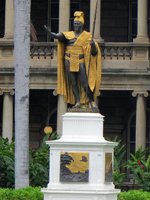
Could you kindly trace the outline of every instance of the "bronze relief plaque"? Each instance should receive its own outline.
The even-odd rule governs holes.
[[[112,153],[105,153],[105,181],[108,182],[112,182],[113,180],[112,164]]]
[[[61,152],[60,155],[60,182],[88,182],[89,178],[89,153],[87,152]]]

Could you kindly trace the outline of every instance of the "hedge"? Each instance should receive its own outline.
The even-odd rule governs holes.
[[[44,200],[43,193],[41,193],[41,188],[37,187],[26,187],[28,188],[13,190],[15,189],[1,189],[0,187],[0,200]],[[117,200],[150,200],[150,192],[147,192],[135,190],[136,191],[132,191],[124,192],[119,193],[118,198]]]
[[[141,190],[134,190],[136,191],[132,190],[131,191],[125,192],[121,192],[118,196],[118,200],[150,200],[150,192],[146,192]]]
[[[0,187],[0,200],[43,200],[43,193],[40,192],[41,188],[37,187],[33,188],[34,187],[26,187],[28,188],[20,189],[15,189],[17,190],[11,189],[1,189]]]

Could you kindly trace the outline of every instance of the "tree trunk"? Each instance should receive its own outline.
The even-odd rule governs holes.
[[[15,188],[20,188],[25,187],[29,185],[29,72],[30,50],[30,8],[31,0],[14,0],[15,16],[15,20],[14,41],[14,45],[15,67]]]

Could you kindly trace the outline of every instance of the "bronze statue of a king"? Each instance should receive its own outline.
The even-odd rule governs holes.
[[[74,30],[60,33],[51,32],[50,28],[45,26],[46,30],[50,33],[51,37],[52,37],[58,40],[58,46],[57,50],[58,54],[58,60],[57,83],[57,94],[63,95],[65,103],[74,104],[73,108],[80,108],[84,105],[89,105],[92,109],[97,107],[96,102],[96,98],[99,94],[99,90],[101,78],[101,53],[98,44],[94,41],[91,33],[83,30],[84,22],[84,13],[80,11],[76,11],[74,14],[74,20],[73,24]]]

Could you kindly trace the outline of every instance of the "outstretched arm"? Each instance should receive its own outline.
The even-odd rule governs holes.
[[[45,30],[49,33],[52,38],[57,39],[62,42],[66,41],[65,40],[65,38],[63,34],[61,33],[57,33],[51,32],[51,30],[49,26],[48,28],[45,24],[44,26]]]

